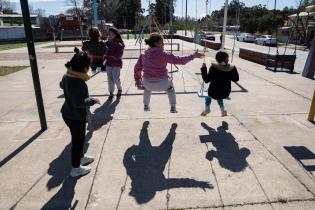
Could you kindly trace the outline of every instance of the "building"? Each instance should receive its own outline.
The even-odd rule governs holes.
[[[315,5],[311,5],[311,6],[306,7],[304,11],[299,13],[300,14],[293,14],[289,16],[288,15],[288,20],[283,27],[280,28],[280,35],[283,39],[287,38],[288,39],[291,35],[291,42],[295,42],[297,39],[298,43],[304,43],[309,41],[314,36],[315,32]]]
[[[23,24],[23,16],[20,14],[0,14],[0,27],[7,26],[22,26]],[[32,24],[35,26],[40,26],[40,19],[39,15],[35,14],[31,14],[33,15],[30,15]]]

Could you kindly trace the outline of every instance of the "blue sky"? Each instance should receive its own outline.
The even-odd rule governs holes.
[[[45,15],[53,15],[58,14],[67,10],[70,6],[65,2],[68,0],[29,0],[29,4],[35,9],[40,8],[45,10]],[[196,17],[196,1],[197,3],[197,8],[198,18],[205,15],[206,11],[206,5],[205,0],[188,0],[188,15],[192,17]],[[239,0],[245,3],[246,6],[250,6],[260,4],[265,5],[271,9],[273,8],[274,0]],[[280,9],[286,6],[292,6],[297,7],[297,0],[277,0],[277,8]],[[221,8],[224,4],[225,0],[208,0],[211,1],[211,10],[216,10]],[[185,5],[185,0],[177,0],[176,4],[175,13],[176,16],[182,16],[182,1]],[[11,2],[15,4],[16,11],[20,12],[19,0],[11,0]],[[148,0],[142,0],[142,7],[147,9],[148,4]],[[151,0],[151,2],[153,1],[155,0]],[[210,10],[210,5],[209,8]],[[185,11],[185,6],[184,9]]]

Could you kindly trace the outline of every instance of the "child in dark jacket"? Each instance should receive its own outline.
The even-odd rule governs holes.
[[[227,116],[227,112],[225,109],[223,99],[228,98],[231,92],[231,81],[236,82],[240,79],[236,67],[229,64],[229,56],[225,51],[221,51],[216,54],[216,59],[217,63],[212,63],[208,73],[207,68],[205,62],[201,69],[202,77],[205,83],[210,83],[208,91],[208,97],[205,98],[205,109],[200,115],[205,116],[210,113],[210,107],[212,98],[218,101],[221,111],[221,117]]]
[[[70,177],[78,177],[89,173],[91,169],[85,165],[89,164],[94,161],[94,157],[84,156],[84,150],[83,150],[85,139],[86,120],[87,112],[88,107],[92,106],[97,103],[100,104],[100,101],[98,99],[89,97],[88,88],[85,82],[91,78],[87,73],[89,69],[90,59],[86,52],[80,52],[78,48],[75,48],[75,54],[70,61],[64,65],[68,68],[67,73],[63,77],[62,81],[60,82],[60,86],[63,90],[65,98],[65,101],[61,109],[62,116],[65,123],[69,127],[72,139],[71,140],[72,143],[71,154],[72,169],[70,173]]]
[[[108,80],[108,88],[110,96],[109,95],[109,100],[112,100],[114,95],[113,94],[115,90],[115,86],[116,84],[118,90],[117,95],[117,99],[119,100],[121,96],[122,92],[122,88],[120,78],[120,73],[122,66],[122,58],[125,46],[120,34],[116,28],[110,28],[108,34],[108,41],[106,41],[107,53],[107,57],[106,68]]]
[[[82,50],[88,53],[89,56],[91,60],[90,65],[93,71],[95,71],[97,67],[101,67],[102,70],[105,70],[104,60],[106,52],[106,46],[104,41],[102,40],[101,39],[101,34],[99,30],[97,28],[93,27],[91,28],[90,28],[88,33],[89,35],[89,40],[83,42]]]

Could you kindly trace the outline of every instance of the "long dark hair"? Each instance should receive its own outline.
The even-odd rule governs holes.
[[[99,42],[101,35],[101,34],[98,28],[94,27],[91,27],[88,32],[89,36],[91,41],[95,42]]]
[[[76,46],[74,49],[75,54],[74,55],[71,59],[70,61],[65,64],[66,68],[67,68],[74,71],[80,72],[84,72],[85,68],[89,67],[90,63],[90,59],[87,53],[83,51],[80,51]]]
[[[115,35],[116,36],[115,39],[124,46],[125,46],[125,45],[118,30],[116,28],[112,27],[110,27],[109,30],[109,32],[113,32]]]

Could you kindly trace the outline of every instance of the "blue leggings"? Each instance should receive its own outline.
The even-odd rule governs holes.
[[[205,104],[206,106],[210,106],[212,101],[212,98],[208,96],[205,98]],[[223,99],[219,99],[221,100],[217,100],[217,102],[220,108],[223,109],[224,109],[224,104]]]

